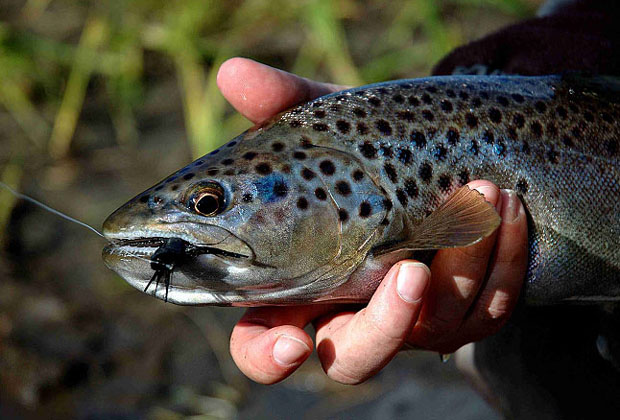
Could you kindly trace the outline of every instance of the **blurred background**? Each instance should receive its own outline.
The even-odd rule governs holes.
[[[223,100],[214,81],[219,66],[226,58],[243,55],[313,79],[351,85],[428,75],[434,63],[453,48],[520,19],[533,16],[541,0],[364,0],[242,0],[212,1],[108,0],[2,0],[0,7],[0,181],[96,227],[122,203],[195,158],[215,148],[250,126]],[[281,384],[269,387],[253,384],[238,371],[228,353],[228,334],[243,311],[229,308],[187,308],[165,303],[136,291],[104,266],[99,255],[105,241],[82,228],[16,199],[0,188],[0,418],[146,418],[150,419],[205,418],[430,418],[489,419],[498,417],[467,386],[451,362],[442,365],[435,353],[403,352],[382,373],[359,387],[340,386],[325,377],[314,355],[298,372]]]

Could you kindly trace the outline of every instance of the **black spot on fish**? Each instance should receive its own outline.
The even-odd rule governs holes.
[[[584,113],[584,118],[587,122],[591,123],[594,122],[594,118],[593,114],[587,111],[585,112]]]
[[[221,163],[226,166],[229,166],[233,164],[234,162],[234,160],[232,159],[224,159]]]
[[[219,153],[220,149],[216,149],[209,153],[209,155],[214,155],[218,153]]]
[[[464,91],[460,91],[459,93],[459,97],[464,101],[468,100],[469,96],[469,94],[468,93]]]
[[[535,136],[540,137],[542,134],[542,126],[540,122],[536,121],[532,123],[531,123],[530,127],[531,131]]]
[[[452,145],[456,145],[459,141],[460,137],[459,131],[455,129],[449,129],[446,134],[446,137],[448,144]]]
[[[494,136],[494,135],[491,131],[487,130],[485,130],[482,136],[482,141],[483,141],[487,144],[493,144],[495,139]]]
[[[384,168],[386,174],[392,183],[396,183],[397,181],[397,174],[395,169],[393,165],[389,163],[385,163]]]
[[[303,168],[305,169],[302,169],[301,174],[304,179],[309,181],[315,178],[316,176],[316,174],[311,170],[307,168]]]
[[[286,183],[284,181],[280,180],[276,180],[273,187],[273,193],[275,197],[281,198],[285,197],[288,193],[288,187]]]
[[[474,128],[477,126],[478,122],[478,120],[476,116],[471,113],[467,113],[465,116],[466,123],[470,128]]]
[[[402,104],[404,101],[404,97],[400,94],[396,94],[391,98],[397,103]]]
[[[248,203],[252,202],[253,200],[253,195],[249,193],[244,193],[242,197],[243,202]]]
[[[367,201],[363,201],[360,205],[359,212],[359,216],[363,218],[366,218],[370,216],[372,212],[372,208],[369,202]]]
[[[426,87],[426,90],[431,93],[435,93],[437,92],[437,88],[434,86],[430,85]]]
[[[404,110],[406,111],[397,111],[396,116],[401,120],[411,122],[414,120],[414,113],[408,110]]]
[[[257,153],[253,152],[246,152],[242,157],[245,159],[249,161],[253,160],[257,155]]]
[[[398,200],[403,207],[406,207],[408,203],[408,199],[407,195],[404,190],[403,190],[399,188],[399,189],[396,190],[396,196]]]
[[[178,185],[174,185],[170,187],[170,190],[172,191],[176,191],[180,188],[179,187]]]
[[[528,142],[527,141],[523,141],[521,147],[521,152],[526,153],[524,154],[529,154],[530,150],[530,147]]]
[[[423,110],[422,113],[423,118],[427,120],[428,121],[433,121],[434,119],[434,114],[429,110]]]
[[[307,156],[305,152],[301,151],[297,151],[293,153],[293,158],[297,160],[302,160],[306,159]]]
[[[280,143],[281,142],[277,142],[272,144],[272,150],[275,152],[280,152],[285,148],[284,144]]]
[[[412,154],[410,150],[406,149],[399,149],[398,152],[398,160],[402,163],[406,165],[410,164],[412,160]]]
[[[149,200],[150,196],[148,195],[145,195],[141,196],[139,200],[141,203],[145,203]]]
[[[479,151],[479,147],[477,142],[474,140],[472,140],[470,144],[469,151],[472,155],[477,155]]]
[[[158,191],[162,190],[164,186],[162,185],[157,186],[154,190],[154,191]]]
[[[501,111],[496,108],[490,108],[489,113],[489,117],[492,122],[496,123],[500,123],[502,119],[502,115]]]
[[[368,100],[369,103],[374,106],[377,107],[381,105],[381,101],[379,98],[372,96],[374,97],[369,97]]]
[[[556,137],[558,132],[557,127],[554,123],[550,122],[552,123],[548,123],[546,128],[547,134],[551,137]]]
[[[231,176],[235,175],[235,170],[233,169],[228,169],[223,172],[224,175]]]
[[[405,191],[408,196],[412,198],[417,198],[419,193],[419,192],[416,181],[412,178],[407,178],[404,183],[404,185]]]
[[[349,122],[348,122],[344,120],[338,120],[336,123],[336,127],[341,133],[345,134],[349,132],[351,127]]]
[[[308,207],[308,202],[306,198],[304,197],[299,197],[296,203],[297,208],[298,208],[301,210],[306,210]]]
[[[522,95],[518,94],[513,94],[511,95],[514,101],[518,103],[523,103],[524,101],[524,97]]]
[[[612,123],[613,121],[613,120],[610,114],[606,112],[602,112],[604,113],[601,113],[601,117],[603,120],[604,121],[608,123]]]
[[[319,165],[321,172],[325,175],[329,176],[333,175],[335,171],[335,167],[333,163],[329,160],[323,160]]]
[[[410,105],[414,106],[418,106],[420,103],[417,97],[413,95],[412,95],[408,97],[408,101]]]
[[[430,96],[426,93],[422,95],[422,101],[426,104],[431,104],[432,102],[432,100]]]
[[[579,113],[579,109],[576,104],[572,103],[570,103],[569,106],[570,111],[576,114],[577,113]]]
[[[387,89],[382,87],[376,89],[378,93],[383,94],[383,95],[387,94]]]
[[[556,113],[560,118],[565,119],[566,119],[568,114],[565,108],[561,106],[558,106],[556,109]]]
[[[218,174],[219,172],[219,170],[215,168],[213,168],[208,170],[207,169],[207,174],[210,176],[214,176]]]
[[[319,110],[315,110],[314,113],[313,113],[316,118],[324,118],[326,116],[326,112],[324,110],[320,109]]]
[[[583,136],[582,135],[580,128],[578,126],[574,126],[571,130],[571,134],[577,139],[579,139]]]
[[[376,121],[375,125],[378,130],[383,134],[388,136],[392,134],[392,129],[390,124],[385,120],[381,119],[381,120]]]
[[[377,149],[369,142],[363,142],[359,147],[359,149],[363,156],[368,159],[372,159],[376,158],[377,154]]]
[[[441,101],[440,104],[441,109],[445,112],[452,112],[453,110],[453,106],[451,102],[445,99]]]
[[[382,203],[383,203],[383,207],[388,211],[389,211],[392,209],[393,205],[392,201],[390,199],[386,198],[387,199],[384,199]]]
[[[236,141],[232,141],[230,142],[225,146],[229,148],[230,148],[235,146],[237,143]]]
[[[312,128],[316,131],[323,132],[328,131],[328,127],[327,124],[321,123],[314,123],[312,126]]]
[[[441,191],[445,193],[449,192],[451,185],[452,180],[450,175],[448,174],[443,174],[439,177],[438,182],[438,184]]]
[[[468,183],[470,179],[469,171],[467,169],[463,169],[459,172],[458,176],[460,185],[464,185]]]
[[[343,222],[343,223],[347,221],[349,217],[348,213],[344,208],[343,210],[342,208],[338,210],[339,220],[339,221]]]
[[[508,127],[508,132],[507,130],[508,138],[515,140],[519,139],[518,138],[518,135],[515,127],[511,126],[512,127]]]
[[[358,122],[356,126],[357,130],[357,131],[360,135],[364,135],[368,133],[368,128],[366,124],[362,122]]]
[[[295,128],[297,128],[301,126],[301,121],[294,119],[292,120],[290,120],[289,123],[290,127]]]
[[[413,130],[410,136],[410,140],[413,145],[419,148],[421,148],[425,147],[426,143],[426,139],[425,135],[421,132],[416,130]]]
[[[509,102],[507,98],[503,96],[498,96],[497,98],[497,102],[502,106],[508,106],[509,104]]]
[[[195,174],[193,173],[189,173],[183,176],[184,181],[185,180],[189,180],[195,177]]]
[[[610,139],[605,143],[605,147],[609,155],[613,156],[617,154],[618,150],[618,141],[614,139]]]
[[[482,104],[482,100],[479,98],[477,97],[472,100],[472,106],[476,108],[480,107]]]
[[[194,166],[199,166],[204,164],[204,161],[202,160],[200,160],[196,162],[195,161]]]
[[[455,98],[456,96],[455,92],[451,89],[447,89],[446,91],[446,95],[451,98]]]
[[[380,151],[382,155],[383,156],[387,158],[391,158],[393,155],[392,147],[391,146],[386,144],[382,144],[380,147]]]
[[[543,114],[545,113],[547,108],[545,104],[541,101],[537,101],[534,105],[534,107],[538,113]]]
[[[320,200],[326,200],[327,196],[327,195],[324,189],[322,188],[317,188],[315,191],[315,196]]]
[[[352,175],[353,179],[357,182],[361,181],[364,177],[364,173],[361,170],[357,169],[353,171]]]
[[[554,147],[550,147],[546,154],[547,156],[548,161],[553,164],[557,164],[558,162],[558,153],[552,148]]]
[[[513,118],[513,122],[517,128],[523,128],[525,124],[525,119],[523,115],[519,113],[516,113]]]
[[[367,115],[366,111],[364,109],[357,107],[353,109],[353,113],[358,117],[361,118],[365,118]]]
[[[429,183],[432,179],[433,173],[433,169],[431,164],[427,162],[423,162],[418,171],[419,176],[425,183]]]
[[[518,193],[522,195],[526,195],[528,191],[529,187],[527,181],[523,178],[519,180],[516,185],[515,188]]]
[[[323,104],[323,102],[321,101],[317,101],[311,104],[314,108],[318,108],[322,106]]]
[[[433,156],[436,160],[441,161],[445,160],[445,159],[447,155],[447,150],[444,145],[439,144],[435,147],[432,152]]]
[[[480,92],[480,94],[481,98],[487,100],[489,99],[489,95],[488,93],[483,91],[484,92]]]
[[[564,136],[562,139],[564,145],[566,145],[568,147],[573,147],[574,145],[573,141],[572,140],[569,136]]]
[[[267,175],[271,173],[273,171],[272,170],[271,166],[267,163],[259,163],[255,168],[256,172],[261,175]]]
[[[347,196],[351,194],[351,190],[350,186],[348,182],[343,180],[341,180],[336,183],[336,189],[337,193],[343,196]]]

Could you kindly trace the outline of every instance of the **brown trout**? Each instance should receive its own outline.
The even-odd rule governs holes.
[[[392,264],[419,251],[471,245],[494,231],[500,222],[498,214],[478,193],[462,186],[473,179],[486,179],[519,193],[529,213],[529,263],[525,292],[527,301],[538,305],[566,301],[620,301],[620,128],[616,122],[620,114],[620,84],[613,78],[490,76],[448,76],[387,82],[334,93],[296,107],[248,131],[163,180],[122,206],[105,221],[103,233],[115,244],[104,248],[104,262],[132,285],[155,296],[178,304],[250,306],[318,302],[366,302]]]

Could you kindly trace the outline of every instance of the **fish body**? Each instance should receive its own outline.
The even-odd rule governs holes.
[[[393,262],[425,250],[468,245],[493,232],[500,220],[462,186],[473,179],[486,179],[519,193],[529,213],[529,264],[524,295],[529,303],[546,304],[567,301],[620,301],[620,128],[616,122],[620,113],[620,88],[616,79],[569,76],[445,76],[380,83],[331,94],[296,107],[248,131],[161,181],[114,212],[104,223],[104,234],[117,244],[104,248],[105,263],[134,286],[176,303],[252,306],[330,301],[347,302],[367,301]]]

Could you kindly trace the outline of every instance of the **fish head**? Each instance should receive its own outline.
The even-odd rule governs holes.
[[[268,130],[252,130],[180,170],[131,200],[113,213],[104,223],[103,233],[112,242],[103,252],[105,264],[134,286],[158,297],[179,304],[253,306],[310,302],[326,294],[343,282],[362,260],[376,238],[391,207],[390,202],[356,159],[343,152],[313,145],[311,139],[294,137],[288,130],[275,126]]]

